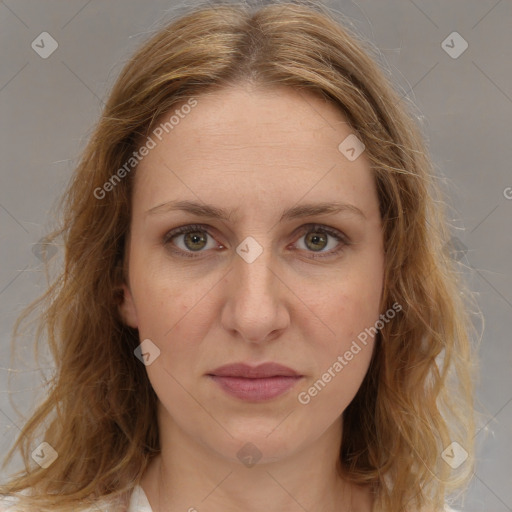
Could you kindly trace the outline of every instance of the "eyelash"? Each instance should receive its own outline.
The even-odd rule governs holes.
[[[345,235],[337,230],[320,224],[308,224],[301,227],[301,237],[306,233],[318,231],[323,232],[341,242],[339,248],[332,250],[327,253],[317,253],[320,254],[327,254],[327,256],[322,255],[320,256],[312,252],[312,259],[319,259],[326,258],[338,255],[344,248],[350,244]],[[163,236],[163,245],[168,247],[172,239],[180,235],[199,231],[207,233],[211,237],[213,237],[208,230],[208,225],[193,224],[179,227],[170,231]],[[196,258],[193,251],[184,251],[178,248],[178,250],[171,248],[170,250],[174,253],[187,258]],[[195,251],[199,253],[205,251]]]

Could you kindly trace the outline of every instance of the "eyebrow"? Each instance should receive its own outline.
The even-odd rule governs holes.
[[[287,221],[299,218],[310,217],[320,215],[332,215],[343,212],[352,213],[367,219],[361,209],[351,204],[336,202],[322,202],[320,203],[302,204],[290,208],[283,211],[279,222]],[[169,201],[155,206],[146,211],[146,215],[151,215],[159,213],[167,213],[171,211],[184,211],[202,217],[229,221],[230,217],[233,212],[229,212],[225,209],[206,204],[188,200],[179,200],[175,201]]]

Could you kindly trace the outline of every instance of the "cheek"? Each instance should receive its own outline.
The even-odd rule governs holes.
[[[308,402],[315,409],[317,414],[330,415],[334,418],[349,404],[357,392],[367,372],[373,352],[376,332],[375,327],[379,319],[382,287],[383,271],[381,260],[376,257],[372,262],[360,260],[360,265],[352,267],[351,271],[341,279],[331,284],[310,308],[319,312],[318,316],[323,322],[309,338],[316,341],[316,369],[314,377],[301,389],[305,392],[302,403]]]
[[[168,262],[162,261],[154,256],[155,250],[145,252],[135,250],[130,265],[130,278],[138,316],[140,336],[153,337],[164,340],[176,324],[186,317],[189,313],[198,303],[204,293],[202,284],[208,284],[197,280],[187,271],[171,267]]]
[[[324,334],[320,336],[313,333],[311,339],[316,340],[315,360],[315,372],[300,389],[297,398],[308,418],[316,418],[316,423],[325,425],[332,423],[339,417],[354,398],[362,383],[368,370],[373,352],[375,341],[374,327],[379,318],[380,287],[374,283],[362,282],[354,279],[350,284],[332,291],[328,307],[324,306],[321,317],[329,327],[330,332],[325,337],[325,328],[320,328]],[[310,428],[316,428],[314,421]]]
[[[347,276],[332,284],[313,306],[319,312],[318,316],[323,320],[329,329],[327,332],[329,341],[326,345],[335,347],[338,351],[348,349],[352,340],[356,339],[358,335],[375,324],[379,318],[382,287],[382,273],[377,266],[372,270],[368,267],[359,272],[353,271]]]
[[[167,374],[171,374],[180,382],[189,381],[197,370],[204,341],[207,337],[218,308],[214,301],[215,277],[194,277],[190,275],[190,270],[169,272],[169,266],[161,265],[136,265],[138,259],[134,258],[133,275],[133,292],[136,299],[136,303],[140,340],[149,339],[160,349],[158,364],[147,366],[148,374],[157,388],[165,392],[171,392],[170,386],[174,381]]]

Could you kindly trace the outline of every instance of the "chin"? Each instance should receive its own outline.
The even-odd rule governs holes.
[[[243,422],[237,420],[237,425],[231,424],[227,430],[232,434],[233,438],[223,434],[222,439],[209,439],[207,442],[217,453],[231,462],[240,463],[250,467],[255,464],[262,464],[273,463],[291,457],[297,452],[305,448],[308,444],[313,443],[316,436],[307,434],[299,425],[288,424],[285,429],[283,420],[287,414],[283,414],[279,421],[271,420],[265,421],[261,419]]]

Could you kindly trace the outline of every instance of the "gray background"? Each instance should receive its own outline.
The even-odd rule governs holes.
[[[458,257],[466,264],[467,278],[476,295],[486,323],[480,350],[481,377],[478,383],[478,410],[484,414],[477,435],[477,469],[464,502],[453,504],[464,511],[512,511],[512,353],[508,324],[512,314],[511,230],[512,206],[511,140],[512,92],[512,4],[511,0],[365,0],[356,3],[342,0],[326,4],[346,16],[348,21],[381,52],[380,62],[387,68],[404,101],[415,105],[438,172],[443,176],[453,202],[452,223]],[[44,395],[39,372],[31,357],[30,336],[23,338],[22,361],[9,362],[11,327],[20,310],[43,290],[45,285],[37,244],[52,226],[52,206],[64,187],[93,126],[100,114],[103,100],[126,59],[149,34],[176,13],[176,2],[131,0],[41,0],[0,0],[0,117],[1,121],[0,254],[0,457],[7,452],[22,424],[7,396],[8,375],[11,374],[13,404],[25,415]],[[59,43],[56,52],[43,60],[30,45],[45,30]],[[468,42],[468,49],[457,58],[450,57],[441,44],[455,30]],[[462,47],[448,40],[454,51]],[[44,373],[53,366],[49,360]]]

